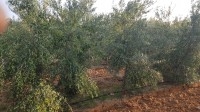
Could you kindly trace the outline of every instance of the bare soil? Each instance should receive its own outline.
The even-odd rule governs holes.
[[[143,93],[140,94],[135,96],[125,95],[121,98],[117,99],[107,100],[98,103],[97,106],[89,109],[82,110],[82,111],[87,112],[200,112],[200,83],[194,83],[196,84],[188,85],[177,85],[163,86],[156,90]],[[122,82],[120,78],[121,77],[115,77],[109,73],[106,69],[102,68],[98,69],[91,69],[89,70],[90,76],[93,80],[97,82],[97,84],[100,88],[100,90],[105,90],[112,89],[113,85],[120,85]]]

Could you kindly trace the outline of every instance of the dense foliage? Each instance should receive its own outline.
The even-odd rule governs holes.
[[[166,77],[168,81],[182,83],[189,83],[197,81],[199,81],[200,75],[199,69],[200,65],[199,48],[199,42],[200,44],[199,35],[199,28],[200,14],[199,10],[200,6],[200,1],[197,1],[196,3],[195,1],[192,7],[190,23],[183,29],[181,30],[185,32],[183,33],[182,33],[180,41],[176,44],[176,46],[172,52],[170,53],[169,57],[166,62],[166,66],[167,66],[164,71],[165,72],[169,71],[168,72],[168,76]]]
[[[189,83],[199,81],[200,75],[200,54],[199,50],[200,44],[199,34],[200,20],[200,1],[194,2],[192,7],[191,18],[169,20],[171,11],[157,10],[155,18],[146,18],[149,11],[149,7],[154,3],[150,0],[133,0],[125,4],[123,0],[120,0],[119,5],[113,8],[113,12],[108,14],[95,14],[93,6],[94,0],[67,0],[64,2],[61,0],[9,0],[11,9],[19,16],[19,20],[14,20],[5,34],[0,37],[0,74],[1,86],[5,82],[10,82],[11,99],[13,103],[12,110],[21,112],[26,111],[34,112],[63,111],[73,111],[66,100],[77,96],[89,96],[93,98],[98,95],[98,86],[88,77],[87,70],[91,66],[104,64],[108,65],[109,70],[115,74],[121,69],[125,70],[123,81],[123,89],[127,90],[147,86],[156,86],[158,82]]]

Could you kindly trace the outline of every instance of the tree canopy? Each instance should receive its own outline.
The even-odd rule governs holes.
[[[132,0],[125,4],[123,0],[120,0],[119,7],[114,7],[112,13],[106,14],[95,14],[95,8],[93,8],[94,0],[66,0],[63,4],[63,0],[9,0],[10,7],[21,19],[13,21],[8,30],[0,38],[0,78],[2,82],[6,83],[6,81],[10,82],[11,99],[13,103],[11,107],[11,111],[18,111],[23,112],[27,111],[34,112],[65,111],[73,111],[68,103],[68,99],[78,96],[91,97],[93,98],[98,96],[98,88],[96,84],[88,75],[87,71],[90,67],[105,64],[109,67],[107,68],[116,75],[122,69],[125,71],[122,88],[126,90],[148,86],[156,86],[159,82],[182,83],[191,83],[199,80],[200,72],[200,54],[199,50],[200,42],[199,36],[200,6],[200,1],[194,2],[191,11],[191,16],[182,20],[177,18],[173,21],[169,21],[170,13],[171,10],[157,10],[155,18],[147,18],[146,15],[150,11],[149,7],[154,3],[150,0]]]

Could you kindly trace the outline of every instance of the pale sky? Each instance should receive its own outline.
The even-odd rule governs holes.
[[[184,17],[188,16],[191,8],[191,0],[157,0],[157,2],[151,7],[152,11],[151,10],[150,15],[154,15],[154,10],[155,12],[156,7],[162,8],[166,8],[167,9],[171,4],[172,10],[172,15],[173,17],[177,16],[180,17]],[[94,6],[95,8],[96,6],[96,12],[99,13],[107,13],[112,12],[112,6],[116,6],[120,0],[96,0],[96,2]],[[7,0],[0,0],[0,5],[4,4],[3,5],[5,6]],[[11,17],[14,15],[9,11],[8,12],[8,16]],[[126,3],[131,0],[125,0]],[[8,8],[5,9],[9,10]]]
[[[189,16],[191,8],[191,0],[157,0],[153,6],[150,8],[152,9],[150,13],[150,15],[154,15],[155,10],[157,7],[167,9],[171,4],[172,12],[172,16],[175,17],[175,16],[182,17],[182,18],[188,16]],[[108,13],[112,11],[112,6],[118,4],[118,2],[121,0],[97,0],[95,6],[96,8],[97,6],[96,11],[98,13]],[[125,0],[126,3],[131,0]]]

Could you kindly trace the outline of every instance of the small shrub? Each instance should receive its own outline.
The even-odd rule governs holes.
[[[68,108],[67,109],[66,111],[72,111],[71,107],[69,106],[66,101],[66,99],[60,95],[60,94],[53,90],[53,88],[49,85],[44,82],[41,82],[37,88],[35,89],[27,96],[15,106],[14,111],[27,112],[57,112],[61,111],[60,112],[64,111],[64,108]],[[63,108],[62,105],[63,105],[66,104],[68,105]]]
[[[77,85],[79,92],[79,93],[85,95],[83,94],[91,96],[93,98],[98,96],[98,92],[97,94],[98,90],[98,88],[95,82],[89,79],[88,75],[87,75],[83,73],[83,75],[80,75],[77,81],[76,87]]]
[[[134,57],[130,63],[126,68],[125,73],[124,82],[123,86],[125,89],[138,88],[146,86],[156,86],[158,82],[162,80],[162,78],[157,71],[154,70],[150,68],[150,66],[147,56],[140,54],[138,54],[138,55]]]

